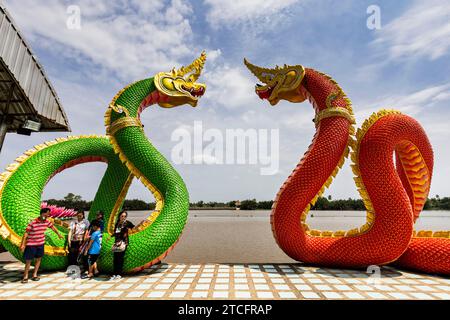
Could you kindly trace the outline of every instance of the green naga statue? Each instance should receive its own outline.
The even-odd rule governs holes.
[[[93,218],[98,209],[105,212],[105,234],[112,234],[117,216],[120,211],[132,180],[136,177],[152,192],[156,200],[156,208],[145,220],[130,232],[124,267],[124,272],[137,272],[158,262],[166,256],[178,241],[187,220],[189,205],[189,197],[187,189],[180,175],[146,137],[140,118],[141,111],[150,106],[158,105],[164,108],[171,108],[187,104],[195,107],[206,90],[206,85],[197,82],[206,61],[205,52],[190,65],[167,73],[162,72],[151,78],[139,81],[127,86],[114,97],[105,114],[106,136],[89,135],[61,138],[35,146],[16,159],[0,177],[0,247],[3,246],[16,258],[23,261],[22,253],[19,249],[22,237],[29,222],[39,215],[42,193],[46,185],[53,176],[66,169],[82,163],[101,161],[107,163],[107,169],[102,179],[91,208],[89,217]],[[64,269],[68,266],[66,239],[59,239],[53,232],[48,232],[46,236],[45,253],[41,263],[42,268],[48,270]],[[100,269],[106,272],[111,272],[113,267],[113,239],[105,235],[98,264]],[[55,220],[55,224],[61,233],[67,235],[68,231],[63,221]]]

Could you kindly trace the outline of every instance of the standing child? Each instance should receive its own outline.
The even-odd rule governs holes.
[[[96,218],[91,222],[95,221],[98,221],[100,225],[101,232],[103,233],[104,231],[104,212],[101,210],[100,210],[96,213]],[[89,228],[89,235],[93,232],[92,228]]]
[[[84,256],[84,252],[90,240],[91,235],[94,231],[92,226],[92,222],[97,221],[99,222],[101,234],[104,230],[104,212],[100,210],[96,213],[96,217],[91,223],[89,226],[88,231],[85,235],[83,241],[81,245],[80,257],[78,258],[80,261],[85,270],[88,270],[88,263],[87,258],[88,257]]]
[[[100,224],[98,221],[94,220],[91,224],[93,232],[92,233],[90,239],[86,248],[84,254],[88,256],[88,263],[89,269],[88,274],[88,278],[91,279],[98,273],[97,264],[97,260],[100,254],[102,242],[102,236]]]

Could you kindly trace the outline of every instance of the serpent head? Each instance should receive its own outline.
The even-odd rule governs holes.
[[[303,102],[306,98],[299,90],[303,79],[305,75],[305,68],[300,65],[291,66],[285,65],[282,67],[277,66],[272,69],[259,67],[250,63],[247,59],[244,59],[244,63],[247,67],[263,84],[257,84],[255,90],[257,95],[262,99],[267,99],[272,106],[276,105],[281,100],[286,100],[292,102]]]
[[[170,72],[162,72],[157,74],[154,79],[155,85],[160,94],[167,96],[164,102],[159,102],[160,107],[170,108],[186,104],[196,107],[198,100],[206,92],[206,84],[196,83],[196,82],[200,75],[206,60],[206,53],[202,52],[201,56],[190,65],[186,67],[182,67],[177,70],[174,69]]]

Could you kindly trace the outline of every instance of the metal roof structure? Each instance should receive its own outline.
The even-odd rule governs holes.
[[[16,132],[23,124],[26,119],[36,119],[42,123],[40,131],[70,131],[69,122],[56,93],[50,82],[46,76],[42,67],[39,63],[17,28],[14,22],[4,6],[0,4],[0,117],[8,118],[7,132]]]

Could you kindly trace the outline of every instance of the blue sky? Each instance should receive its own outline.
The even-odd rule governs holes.
[[[252,198],[263,200],[273,199],[280,186],[295,166],[310,143],[314,132],[312,107],[306,103],[298,104],[280,103],[275,109],[260,101],[253,91],[255,80],[241,63],[244,56],[259,65],[300,64],[325,72],[333,76],[352,100],[359,125],[373,112],[381,108],[398,109],[416,118],[426,129],[435,151],[435,168],[431,194],[449,195],[447,179],[450,175],[450,150],[447,146],[450,136],[450,73],[450,3],[446,1],[368,1],[256,0],[236,1],[226,0],[174,1],[100,0],[4,0],[5,4],[35,52],[58,93],[68,115],[74,134],[104,133],[103,114],[107,105],[116,92],[130,82],[189,63],[204,49],[210,54],[202,80],[209,86],[197,109],[185,107],[170,110],[148,108],[143,116],[146,132],[157,148],[169,158],[175,143],[170,140],[172,132],[179,127],[191,129],[195,121],[203,121],[204,128],[231,129],[280,129],[280,171],[273,176],[261,176],[258,165],[175,165],[185,180],[193,200],[217,201]],[[47,187],[43,198],[59,198],[70,192],[80,194],[86,199],[93,198],[104,169],[102,164],[88,164],[72,169],[54,178]],[[57,133],[34,135],[30,138],[9,134],[0,159],[3,168],[25,150],[39,143],[62,135]],[[336,198],[358,197],[348,161],[327,193]],[[69,30],[66,26],[68,5],[78,5],[81,10],[81,30]],[[367,7],[376,4],[381,10],[381,30],[370,30],[366,25]],[[128,197],[149,200],[149,193],[138,183],[134,183]]]

